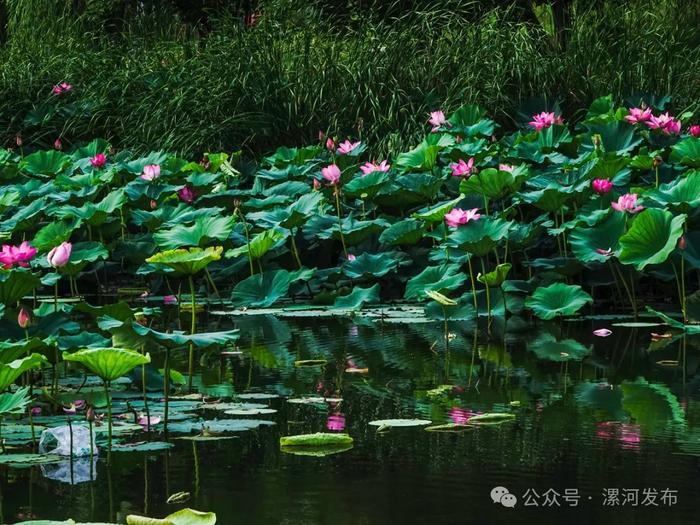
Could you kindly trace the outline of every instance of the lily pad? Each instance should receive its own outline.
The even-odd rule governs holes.
[[[387,419],[383,420],[375,420],[367,423],[372,426],[383,427],[412,427],[425,426],[429,425],[433,422],[428,420],[414,419]]]

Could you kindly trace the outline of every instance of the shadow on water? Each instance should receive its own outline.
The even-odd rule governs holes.
[[[217,329],[241,328],[237,350],[228,354],[202,353],[194,387],[214,400],[251,392],[277,394],[274,399],[245,400],[271,410],[236,416],[219,414],[218,418],[263,419],[275,423],[226,434],[227,439],[186,440],[187,412],[173,399],[172,448],[147,451],[114,452],[112,465],[87,459],[27,467],[0,465],[3,523],[33,518],[123,522],[130,513],[161,517],[185,506],[217,513],[218,523],[331,523],[340,524],[421,523],[532,523],[569,521],[573,523],[617,523],[626,518],[635,523],[691,523],[696,521],[695,502],[700,452],[700,375],[698,371],[699,337],[651,338],[662,326],[615,327],[612,320],[592,320],[512,327],[494,326],[488,339],[470,324],[449,322],[446,335],[442,322],[391,322],[337,318],[249,316],[216,319]],[[355,438],[354,447],[322,458],[281,452],[279,436],[341,429]],[[449,431],[426,431],[424,427],[371,426],[370,421],[400,418],[428,420],[434,425],[453,424]],[[473,416],[494,412],[514,414],[514,418],[499,424],[470,425]],[[513,509],[491,499],[492,488],[503,485],[518,501]],[[295,403],[287,400],[307,396],[335,398],[341,401]],[[189,501],[167,505],[168,496],[181,491],[190,492]],[[613,329],[609,337],[593,337],[592,330],[604,326]],[[186,356],[173,357],[175,370],[186,370]],[[157,411],[158,392],[151,399]]]

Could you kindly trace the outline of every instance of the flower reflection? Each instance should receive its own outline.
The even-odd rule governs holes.
[[[458,407],[452,407],[449,412],[449,417],[453,424],[466,424],[470,418],[474,416],[479,414],[479,412],[472,411],[467,409],[463,409]]]
[[[346,426],[346,422],[345,415],[341,413],[337,412],[329,415],[326,424],[326,429],[333,431],[343,431]]]
[[[616,421],[603,421],[596,424],[596,438],[607,440],[615,440],[619,442],[622,448],[631,449],[638,449],[641,439],[640,426],[636,424],[623,423]]]

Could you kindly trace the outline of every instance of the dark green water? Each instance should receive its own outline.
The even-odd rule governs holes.
[[[450,324],[452,336],[446,351],[441,323],[387,323],[324,318],[277,319],[269,316],[219,321],[217,329],[240,327],[242,356],[210,355],[201,361],[200,390],[216,397],[251,391],[279,394],[282,398],[264,401],[279,412],[265,417],[276,424],[236,433],[236,440],[195,442],[173,439],[175,447],[167,451],[115,454],[110,470],[102,459],[97,466],[97,480],[73,484],[49,479],[41,467],[18,469],[0,465],[3,519],[10,524],[29,514],[39,519],[122,522],[130,512],[160,518],[184,506],[216,513],[220,524],[551,523],[697,523],[700,464],[700,378],[698,366],[699,339],[686,338],[650,345],[650,332],[664,332],[664,327],[612,328],[614,334],[606,338],[591,337],[593,328],[611,327],[610,321],[585,321],[503,331],[496,326],[490,340],[482,333],[475,338],[473,326]],[[280,452],[279,436],[337,429],[343,426],[356,442],[350,451],[324,457],[299,456]],[[411,427],[380,432],[368,422],[388,418],[421,418],[437,423],[463,422],[476,412],[511,411],[517,419],[503,425],[474,427],[460,433],[437,433]],[[292,405],[284,399],[303,395],[324,395],[344,399],[338,406]],[[491,501],[490,492],[496,486],[504,486],[519,500],[513,509]],[[181,505],[166,505],[167,496],[178,491],[191,492],[191,501]],[[326,367],[295,367],[295,360],[326,358]],[[578,491],[578,506],[563,498],[566,489]],[[582,354],[583,361],[561,361],[563,348],[571,356]],[[525,493],[534,490],[538,496],[529,500],[539,506],[525,506]],[[345,373],[346,367],[368,368],[367,374]],[[637,505],[623,499],[632,498],[637,488]],[[176,368],[185,369],[183,356]],[[616,501],[613,489],[621,491]]]

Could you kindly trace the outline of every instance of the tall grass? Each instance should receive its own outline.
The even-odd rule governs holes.
[[[406,10],[406,2],[269,0],[260,2],[261,22],[249,29],[241,21],[252,2],[223,2],[206,12],[206,19],[185,19],[180,11],[162,2],[132,2],[117,15],[98,0],[72,4],[55,0],[7,0],[6,41],[0,50],[0,140],[9,145],[20,132],[26,143],[48,146],[60,135],[66,143],[105,135],[118,146],[144,150],[161,148],[192,155],[207,151],[243,148],[257,154],[279,145],[315,141],[320,129],[341,136],[351,135],[369,141],[377,157],[414,142],[423,134],[428,111],[441,107],[448,110],[466,102],[480,103],[506,127],[514,110],[526,98],[545,95],[562,100],[564,110],[585,107],[595,97],[612,92],[618,98],[634,93],[673,94],[676,109],[692,108],[700,97],[700,43],[696,28],[700,19],[700,5],[694,0],[572,1],[566,30],[553,28],[529,9],[527,2],[478,2],[471,0],[423,1]],[[74,84],[74,92],[60,100],[50,96],[51,85],[63,79]]]

